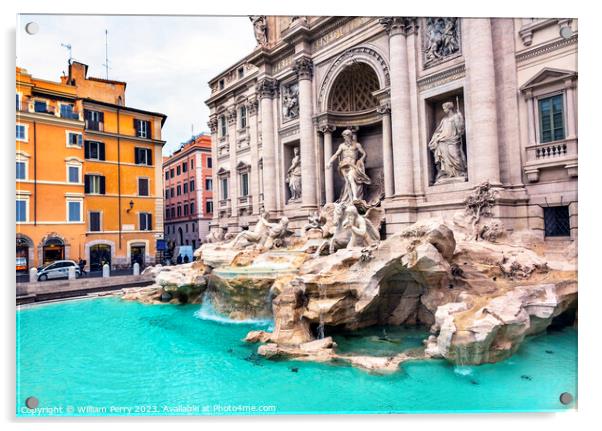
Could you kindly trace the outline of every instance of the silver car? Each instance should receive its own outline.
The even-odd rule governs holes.
[[[68,278],[69,272],[69,267],[75,267],[75,273],[77,279],[81,276],[81,271],[78,265],[75,261],[69,260],[59,260],[61,261],[56,261],[38,270],[38,280],[43,281],[51,279]]]

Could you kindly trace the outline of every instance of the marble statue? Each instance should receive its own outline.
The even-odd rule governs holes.
[[[253,244],[257,245],[257,246],[262,248],[268,237],[268,227],[271,225],[268,221],[269,214],[267,212],[263,212],[259,217],[254,229],[252,230],[244,230],[237,234],[233,241],[228,246],[233,249],[241,249]]]
[[[434,162],[436,166],[436,175],[435,184],[443,182],[448,179],[461,177],[465,178],[467,173],[466,162],[466,158],[462,146],[462,140],[465,130],[463,116],[459,110],[454,110],[454,106],[453,102],[445,102],[442,106],[446,116],[441,120],[430,141],[428,147],[433,153]]]
[[[308,239],[319,239],[325,237],[325,233],[324,226],[326,222],[326,218],[316,211],[313,211],[308,217],[308,223],[303,227],[303,231],[305,235]]]
[[[299,153],[299,147],[294,147],[293,152],[293,157],[291,161],[291,164],[287,172],[287,176],[286,181],[289,187],[290,191],[290,197],[288,201],[289,203],[298,202],[301,198],[302,193],[301,184],[301,159]]]
[[[338,170],[345,183],[344,188],[337,202],[350,203],[363,199],[364,185],[371,184],[370,178],[366,175],[364,164],[366,153],[360,143],[355,139],[352,130],[346,129],[342,134],[344,141],[330,159],[327,165],[328,170],[332,167],[333,162],[338,159]]]
[[[278,223],[267,223],[267,238],[263,246],[267,249],[271,249],[275,247],[282,247],[286,245],[286,239],[291,236],[292,236],[294,232],[288,229],[289,218],[283,216]]]
[[[436,18],[427,18],[425,30],[426,39],[425,56],[425,65],[436,62],[459,51],[460,47],[460,40],[458,28],[458,18],[448,18],[438,17]]]
[[[298,92],[298,85],[299,84],[295,83],[288,86],[284,87],[282,103],[283,113],[284,118],[287,120],[296,119],[299,115]]]
[[[253,25],[254,29],[254,34],[258,45],[263,46],[267,45],[267,27],[266,16],[249,16],[250,19]]]
[[[219,243],[224,241],[226,236],[227,228],[225,227],[219,227],[217,228],[212,230],[207,236],[205,240],[206,243]]]
[[[332,224],[333,230],[326,233],[332,236],[321,244],[316,251],[316,255],[327,254],[332,254],[336,252],[336,250],[344,248],[348,245],[351,237],[351,233],[349,229],[344,228],[343,225],[345,218],[345,204],[338,202],[333,204],[333,208],[331,224]]]
[[[349,243],[347,244],[347,248],[362,248],[371,246],[380,241],[380,234],[371,221],[368,216],[368,212],[365,216],[360,215],[357,209],[354,205],[348,205],[345,210],[345,218],[342,225],[344,229],[350,230],[351,236]]]

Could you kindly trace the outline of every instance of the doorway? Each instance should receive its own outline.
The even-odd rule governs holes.
[[[53,237],[46,240],[43,246],[43,265],[46,265],[55,261],[65,259],[65,249],[64,242],[59,238]]]
[[[104,244],[97,244],[90,247],[90,271],[100,271],[105,263],[111,267],[111,246]]]
[[[131,260],[132,267],[134,263],[138,262],[141,270],[144,266],[145,262],[145,246],[143,245],[132,245],[131,248],[131,254],[130,252]]]

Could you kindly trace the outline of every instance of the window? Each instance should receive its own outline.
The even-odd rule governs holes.
[[[222,198],[224,200],[228,199],[228,179],[226,178],[224,178],[221,180]]]
[[[71,104],[67,104],[61,103],[60,106],[60,115],[62,118],[73,119],[79,119],[79,118],[78,114],[74,112],[74,106]]]
[[[191,192],[195,190],[195,181],[196,180],[192,179],[190,180],[190,184],[189,188]]]
[[[165,179],[168,180],[169,178],[169,172],[167,169],[165,172]]]
[[[85,175],[84,182],[84,190],[86,194],[105,194],[105,177],[98,175]]]
[[[207,214],[213,213],[213,203],[211,200],[207,200],[205,204],[205,210]]]
[[[247,111],[245,106],[241,106],[239,110],[240,118],[240,127],[241,129],[246,128],[247,124],[247,117],[246,115]]]
[[[222,79],[220,80],[219,81],[219,89],[222,90],[225,88],[225,81],[226,80]]]
[[[177,196],[180,196],[182,194],[181,185],[177,185],[176,190]]]
[[[194,202],[191,202],[190,205],[190,213],[191,215],[194,214],[195,205]]]
[[[207,157],[207,168],[212,168],[212,159],[211,157]]]
[[[212,190],[212,179],[210,178],[206,178],[205,181],[205,190],[210,191]]]
[[[183,193],[186,194],[188,193],[188,183],[184,183],[183,186]]]
[[[16,110],[19,111],[21,110],[21,95],[18,93],[16,93]]]
[[[196,230],[196,223],[193,222],[191,228],[192,226],[192,231],[195,232]],[[194,245],[194,241],[193,239],[193,243]]]
[[[174,170],[172,167],[170,170],[170,177],[173,178],[174,178]]]
[[[227,126],[226,119],[224,115],[223,115],[219,117],[220,129],[220,137],[225,137],[227,134]]]
[[[91,211],[89,214],[89,231],[93,232],[97,232],[101,231],[101,213],[96,211]]]
[[[67,181],[70,183],[80,183],[81,181],[81,167],[78,163],[78,165],[73,164],[69,164],[68,166],[67,164]]]
[[[135,150],[135,164],[142,165],[146,165],[151,166],[152,164],[152,151],[151,149],[136,147]]]
[[[151,125],[150,121],[134,119],[134,124],[135,134],[137,137],[146,138],[150,139],[152,137],[151,132]]]
[[[171,210],[171,218],[174,218],[175,216],[175,207],[172,207]]]
[[[27,141],[28,139],[28,129],[26,125],[21,124],[17,124],[16,127],[16,140],[23,141]]]
[[[35,100],[34,103],[34,112],[39,113],[48,113],[48,105],[47,101]]]
[[[192,158],[190,161],[190,168],[191,170],[194,169],[194,161]]]
[[[239,67],[237,71],[238,77],[240,79],[244,77],[244,69],[243,67]]]
[[[181,167],[178,165],[176,168],[176,174],[179,176],[181,173]]]
[[[170,195],[172,199],[175,195],[174,191],[174,187],[173,186],[170,190]]]
[[[185,203],[183,206],[184,216],[187,216],[189,211],[189,208],[187,204]]]
[[[17,198],[16,203],[16,222],[27,222],[28,220],[28,198]]]
[[[147,178],[138,178],[138,195],[141,196],[149,196],[149,179]]]
[[[545,236],[547,237],[570,236],[570,225],[569,210],[568,206],[554,206],[552,207],[544,207],[544,224]]]
[[[16,163],[16,179],[20,179],[24,180],[27,179],[27,161],[17,160]]]
[[[182,172],[187,172],[188,168],[188,166],[187,162],[183,162],[182,165]]]
[[[105,145],[103,142],[89,141],[84,141],[84,156],[86,159],[99,160],[105,160]]]
[[[185,226],[185,232],[188,233],[188,223],[186,223]],[[186,240],[186,244],[188,244],[188,240]]]
[[[139,216],[139,230],[144,231],[148,231],[152,230],[152,214],[150,213],[140,213]]]
[[[81,148],[83,140],[83,137],[81,133],[71,132],[66,132],[67,138],[66,146],[71,147],[76,147]]]
[[[84,110],[85,125],[87,129],[92,130],[99,131],[103,131],[104,113],[99,111],[88,110]]]
[[[182,210],[181,205],[178,205],[177,208],[177,217],[181,217],[182,213]]]
[[[244,173],[242,174],[241,175],[241,196],[248,196],[249,194],[249,175],[248,173]]]
[[[538,99],[540,123],[540,142],[545,143],[565,139],[564,118],[564,103],[562,94],[559,94],[549,97]]]
[[[67,212],[68,222],[82,222],[82,200],[67,200]]]

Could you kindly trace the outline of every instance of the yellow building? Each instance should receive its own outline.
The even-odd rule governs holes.
[[[17,68],[17,256],[26,257],[29,268],[60,259],[86,260],[89,269],[99,269],[103,262],[109,262],[112,268],[126,268],[135,260],[145,265],[155,263],[156,241],[163,236],[162,154],[161,128],[166,118],[164,114],[150,112],[125,106],[125,82],[87,77],[87,66],[74,61],[69,67],[69,74],[62,77],[60,84],[34,78],[23,69]]]

